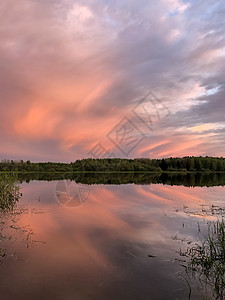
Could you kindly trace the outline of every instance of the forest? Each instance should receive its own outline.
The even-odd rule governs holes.
[[[86,172],[157,172],[155,173],[167,172],[225,172],[225,158],[221,157],[202,157],[186,156],[188,157],[176,158],[167,158],[159,159],[139,158],[129,159],[115,158],[95,159],[91,158],[78,160],[70,163],[46,162],[33,163],[29,161],[25,161],[21,160],[17,161],[13,160],[4,160],[0,162],[0,172],[8,171],[6,172],[33,173],[63,173]]]

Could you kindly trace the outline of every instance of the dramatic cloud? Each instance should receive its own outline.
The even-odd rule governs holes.
[[[202,0],[194,1],[169,0],[151,1],[99,1],[21,0],[17,2],[13,0],[2,0],[0,4],[0,130],[1,145],[0,158],[42,160],[70,161],[79,158],[95,155],[91,149],[100,142],[102,153],[107,152],[122,157],[127,155],[131,157],[140,156],[153,157],[191,155],[225,155],[225,114],[225,3],[221,1]],[[146,138],[127,151],[123,151],[114,145],[125,142],[126,124],[121,129],[116,126],[125,116],[132,123],[133,138],[139,139],[139,134]],[[135,114],[134,106],[151,90],[160,101],[148,111],[144,106],[153,99],[149,96]],[[115,127],[115,138],[114,143],[108,139],[107,134]],[[162,106],[169,110],[170,114],[162,113]],[[153,123],[150,129],[148,124],[149,117]],[[140,118],[144,108],[145,116]]]

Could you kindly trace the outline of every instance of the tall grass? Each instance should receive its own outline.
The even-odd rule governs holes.
[[[180,251],[180,255],[187,258],[185,267],[187,272],[192,272],[192,275],[197,275],[201,283],[203,283],[207,286],[212,287],[214,299],[225,299],[225,223],[223,219],[216,222],[209,223],[208,228],[207,237],[203,241],[203,242],[187,249],[186,251]]]
[[[21,195],[20,192],[20,188],[18,184],[17,183],[17,176],[15,173],[11,173],[3,172],[5,173],[0,173],[0,212],[7,212],[12,211],[15,205],[18,201]]]

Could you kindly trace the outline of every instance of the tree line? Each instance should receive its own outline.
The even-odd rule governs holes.
[[[0,164],[0,172],[6,171],[11,172],[24,172],[39,173],[50,172],[48,173],[61,172],[73,172],[73,170],[72,163],[67,163],[49,162],[45,162],[33,163],[28,160],[29,161],[18,160],[20,161],[8,160],[3,160]]]
[[[78,160],[70,163],[46,162],[33,163],[28,160],[26,162],[22,160],[18,161],[10,160],[5,160],[0,163],[0,172],[6,171],[19,172],[44,173],[44,172],[53,173],[68,172],[66,173],[81,172],[163,172],[204,172],[225,172],[225,158],[221,157],[202,157],[186,156],[188,157],[176,158],[151,159],[147,158],[123,159],[119,158],[95,159],[91,158]]]

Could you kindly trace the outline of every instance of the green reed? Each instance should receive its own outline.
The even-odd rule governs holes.
[[[225,223],[223,219],[216,222],[212,222],[208,224],[208,230],[206,238],[200,244],[196,244],[185,251],[180,251],[180,255],[187,258],[185,266],[187,272],[192,272],[192,275],[198,275],[200,282],[205,284],[213,289],[213,293],[214,299],[225,299]]]
[[[19,186],[17,183],[17,175],[18,174],[14,173],[2,172],[4,173],[0,173],[0,212],[5,212],[12,211],[16,203],[18,202],[21,195]]]

